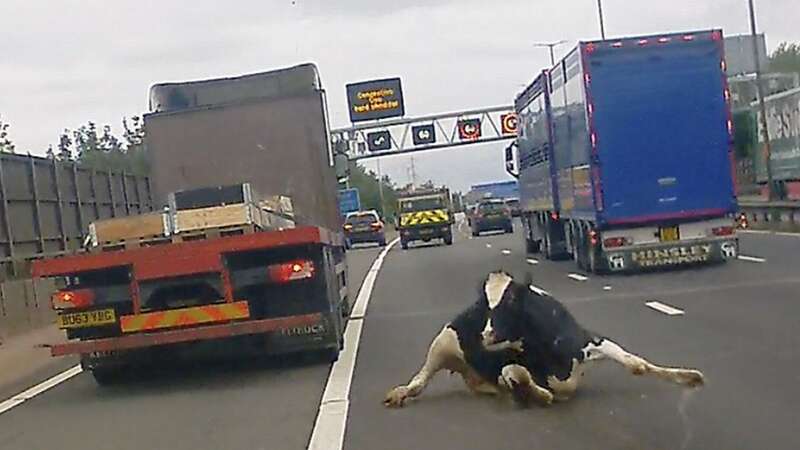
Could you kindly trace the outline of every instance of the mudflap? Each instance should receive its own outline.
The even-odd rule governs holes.
[[[705,241],[677,242],[673,244],[663,244],[620,250],[607,251],[604,260],[607,270],[612,272],[636,271],[661,269],[680,266],[728,261],[736,258],[738,254],[738,239],[732,238],[723,240]]]

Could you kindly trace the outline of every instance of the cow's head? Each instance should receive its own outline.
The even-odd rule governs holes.
[[[509,339],[506,335],[510,333],[511,329],[506,328],[510,325],[508,316],[514,306],[515,299],[518,295],[518,288],[519,284],[514,282],[513,276],[503,271],[490,272],[484,283],[484,293],[489,309],[489,316],[481,335],[484,345],[489,345]],[[516,325],[512,328],[516,329]]]

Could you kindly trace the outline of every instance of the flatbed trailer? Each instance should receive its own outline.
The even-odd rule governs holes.
[[[345,321],[350,309],[347,293],[345,260],[341,235],[316,226],[304,226],[290,229],[266,231],[208,239],[97,253],[85,253],[34,262],[34,277],[61,277],[66,285],[53,295],[53,305],[59,312],[58,323],[67,333],[68,341],[51,345],[52,356],[80,354],[83,367],[92,371],[101,383],[109,380],[121,366],[152,361],[162,355],[171,360],[194,351],[188,344],[203,342],[218,344],[216,350],[225,354],[248,353],[274,354],[310,350],[322,350],[335,360],[341,347]]]

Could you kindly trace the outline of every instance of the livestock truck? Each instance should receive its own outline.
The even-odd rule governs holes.
[[[117,242],[101,242],[81,253],[36,262],[32,268],[36,277],[57,277],[63,285],[51,298],[68,340],[51,346],[53,356],[79,355],[83,369],[90,370],[100,384],[115,380],[122,369],[137,364],[199,356],[257,355],[314,350],[336,359],[342,344],[343,331],[350,308],[347,286],[345,253],[336,196],[336,182],[331,156],[325,95],[315,65],[308,64],[287,69],[235,78],[155,85],[151,90],[151,112],[145,116],[147,149],[150,158],[152,193],[156,204],[167,205],[166,212],[154,212],[154,221],[143,217],[117,218],[115,223],[96,223],[92,235],[112,225],[138,237]],[[253,191],[292,199],[293,221],[268,221]],[[236,213],[249,227],[223,228],[213,226],[229,219]],[[142,237],[149,222],[158,228],[163,217],[165,232]]]
[[[733,220],[738,207],[735,193],[731,109],[721,30],[714,30],[581,42],[555,66],[543,72],[514,99],[520,125],[515,151],[505,153],[515,164],[520,187],[520,201],[527,251],[544,253],[548,259],[574,259],[580,268],[590,272],[634,270],[731,259],[737,256],[738,242]]]

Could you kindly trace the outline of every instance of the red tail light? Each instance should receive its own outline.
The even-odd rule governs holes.
[[[381,222],[375,222],[371,223],[372,230],[380,230],[383,226]]]
[[[76,290],[55,292],[51,297],[51,304],[53,308],[57,310],[75,308],[84,308],[94,305],[95,295],[93,291],[89,289],[80,289]]]
[[[690,42],[695,40],[695,36],[693,35],[684,35],[682,38],[683,41]]]
[[[597,245],[599,241],[598,238],[598,234],[595,230],[591,230],[589,233],[590,238],[590,242],[592,246],[596,246]]]
[[[729,236],[734,234],[735,230],[733,226],[723,226],[721,227],[717,227],[712,229],[712,233],[716,236]]]
[[[555,221],[559,220],[559,216],[558,212],[554,211],[550,214],[551,219]]]
[[[353,226],[354,225],[348,224],[344,224],[343,228],[345,231],[349,231],[352,230]]]
[[[630,244],[630,240],[624,237],[611,237],[613,238],[608,238],[603,241],[604,247],[609,248],[622,247]]]
[[[296,260],[288,262],[268,266],[268,272],[270,280],[277,283],[284,283],[311,278],[313,277],[315,269],[312,261],[306,260]]]

